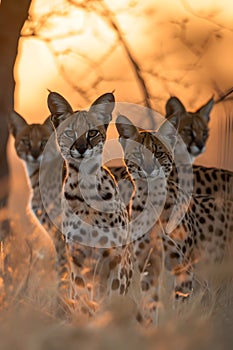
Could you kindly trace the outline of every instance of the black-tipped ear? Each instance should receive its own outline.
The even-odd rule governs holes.
[[[208,123],[210,119],[210,116],[209,115],[213,107],[214,103],[214,99],[212,96],[207,102],[206,104],[205,104],[196,111],[196,113],[198,113],[204,120],[204,121]]]
[[[9,116],[8,123],[10,132],[11,132],[14,137],[27,125],[28,125],[24,118],[16,112],[14,111],[12,111]]]
[[[166,108],[166,115],[165,117],[167,118],[172,115],[178,115],[182,114],[186,111],[184,106],[180,100],[176,97],[172,96],[174,97],[170,97],[167,102],[166,105],[165,110]]]
[[[47,101],[48,107],[51,113],[51,120],[55,128],[59,126],[60,123],[64,121],[67,117],[67,114],[73,113],[73,112],[72,108],[68,102],[63,96],[58,93],[54,92],[50,92]]]
[[[120,136],[121,137],[125,139],[130,139],[134,140],[139,135],[139,131],[137,127],[126,117],[122,115],[119,115],[116,120],[116,127]]]
[[[106,129],[112,119],[112,112],[115,106],[115,99],[113,93],[105,93],[96,99],[92,104],[90,108],[90,111],[94,112],[96,115],[96,117],[101,124],[105,125]]]

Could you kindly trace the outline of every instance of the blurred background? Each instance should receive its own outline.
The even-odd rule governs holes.
[[[14,72],[15,81],[14,108],[30,123],[42,123],[49,114],[47,103],[48,90],[57,91],[68,100],[74,109],[87,108],[100,94],[113,91],[118,102],[135,104],[151,108],[162,116],[165,114],[165,103],[172,94],[181,100],[188,111],[195,111],[213,95],[216,101],[220,96],[233,87],[233,2],[229,0],[198,0],[194,1],[188,0],[48,0],[21,0],[1,0],[0,5],[0,15],[4,4],[14,7],[16,17],[22,3],[30,4],[29,15],[22,28]],[[32,305],[37,315],[38,311],[48,314],[47,300],[55,284],[54,268],[54,250],[50,238],[31,215],[28,207],[29,187],[23,165],[15,153],[12,136],[8,143],[8,155],[11,178],[9,208],[12,215],[14,236],[9,250],[16,282],[16,294],[27,289],[27,297],[22,306]],[[230,344],[227,348],[232,349],[232,329],[232,264],[225,269],[212,270],[210,275],[218,281],[212,284],[213,298],[200,299],[201,308],[197,308],[195,300],[188,316],[177,323],[177,316],[166,319],[167,330],[152,337],[150,349],[155,349],[156,340],[159,347],[164,348],[164,339],[179,349],[195,348],[208,349],[204,341],[213,323],[212,315],[219,331],[225,331],[217,343],[214,338],[209,349],[220,349],[224,340]],[[220,167],[233,171],[233,123],[231,94],[226,101],[216,104],[211,112],[210,131],[206,152],[196,159],[196,164]],[[125,333],[127,320],[119,319],[117,325],[122,324],[122,336],[113,332],[113,341],[117,348],[129,341],[138,340],[139,332]],[[16,324],[13,329],[20,333],[16,343],[25,339],[22,334],[31,334],[28,330],[28,323],[25,331]],[[4,247],[0,239],[0,273],[4,268]],[[101,323],[104,335],[110,336],[111,332],[105,331],[105,323]],[[141,350],[145,340],[140,338],[138,343]],[[1,60],[0,71],[6,69]],[[126,349],[136,349],[135,343]],[[40,291],[45,296],[46,302],[40,296]],[[220,297],[216,308],[216,295]],[[5,25],[11,21],[5,17]],[[1,90],[4,99],[4,83]],[[13,29],[14,15],[10,24]],[[36,339],[35,344],[41,336],[40,332]],[[0,280],[0,302],[1,300],[1,278]],[[59,342],[56,332],[54,339]],[[118,310],[124,309],[121,304]],[[71,339],[68,332],[67,340]],[[221,287],[224,293],[219,293]],[[94,344],[97,338],[93,337]]]
[[[214,0],[205,1],[167,0],[161,1],[147,0],[143,1],[131,0],[106,1],[98,0],[33,0],[30,5],[29,16],[22,29],[14,72],[16,82],[15,91],[15,110],[19,113],[30,123],[41,123],[49,114],[47,103],[48,89],[62,94],[70,103],[74,109],[87,108],[100,94],[114,90],[116,101],[132,103],[151,108],[163,116],[165,112],[165,103],[171,95],[177,96],[189,111],[195,111],[213,95],[216,101],[224,92],[233,87],[233,3],[229,0],[218,1]],[[227,101],[215,105],[211,113],[210,134],[205,153],[197,158],[196,163],[208,166],[215,166],[233,170],[233,127],[232,102],[230,96]],[[12,177],[12,190],[15,194],[10,202],[15,211],[24,212],[23,199],[26,205],[28,198],[28,191],[25,174],[21,162],[15,154],[12,138],[10,138],[8,150]],[[117,136],[115,132],[110,137]]]
[[[166,101],[172,95],[179,97],[188,111],[194,111],[214,95],[215,100],[224,92],[233,86],[233,21],[233,3],[229,0],[218,1],[214,0],[198,1],[175,0],[153,1],[122,0],[114,1],[90,0],[86,1],[74,0],[32,0],[30,10],[30,16],[24,25],[19,43],[19,52],[15,67],[16,88],[15,93],[15,109],[25,117],[28,122],[42,122],[48,115],[47,101],[48,89],[59,92],[64,95],[75,109],[87,107],[96,97],[105,92],[114,90],[117,101],[135,103],[149,107],[164,115]],[[210,166],[217,166],[233,170],[233,142],[231,137],[233,126],[231,111],[231,101],[216,105],[211,113],[210,134],[206,152],[198,158],[197,163]]]

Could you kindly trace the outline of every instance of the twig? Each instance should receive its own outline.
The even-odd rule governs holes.
[[[153,130],[155,127],[155,123],[151,111],[152,107],[150,101],[150,95],[144,79],[142,75],[141,70],[129,47],[129,46],[122,33],[120,28],[114,15],[103,1],[102,0],[102,4],[104,11],[102,15],[106,20],[112,28],[116,34],[119,41],[123,47],[133,69],[139,84],[142,94],[143,94],[145,106],[149,109],[149,117],[151,120],[151,124]]]
[[[227,97],[231,94],[233,93],[233,87],[229,89],[215,101],[215,104],[219,103],[226,99],[226,97]]]
[[[195,12],[196,11],[192,8],[187,0],[180,0],[181,3],[185,10],[190,13],[194,16],[210,23],[213,25],[217,26],[218,28],[227,30],[232,32],[233,30],[233,28],[229,28],[211,19],[209,15],[209,19],[208,17]]]

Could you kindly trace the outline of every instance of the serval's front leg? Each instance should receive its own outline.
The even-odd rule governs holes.
[[[146,327],[158,324],[158,318],[160,303],[160,279],[162,268],[163,260],[163,247],[162,242],[160,238],[156,233],[154,229],[150,230],[152,231],[139,238],[135,243],[134,241],[135,247],[136,263],[138,267],[140,274],[141,295],[142,295],[140,306],[140,323]]]
[[[49,234],[53,242],[56,253],[56,263],[57,285],[58,293],[59,297],[66,300],[71,298],[71,269],[70,262],[67,249],[67,246],[64,235],[62,233],[51,221],[47,214],[44,214],[40,219],[43,223],[43,225]]]
[[[84,246],[80,244],[74,243],[68,246],[71,259],[72,277],[73,288],[74,292],[73,296],[75,304],[76,311],[89,317],[93,316],[104,305],[111,301],[114,296],[126,295],[133,276],[133,267],[131,257],[131,249],[130,245],[125,245],[121,247],[106,248],[96,248]]]
[[[193,291],[193,265],[191,259],[191,251],[188,238],[183,240],[174,239],[167,235],[163,234],[162,237],[164,249],[164,253],[165,265],[166,269],[171,272],[174,277],[174,292],[175,300],[185,300],[190,297]]]

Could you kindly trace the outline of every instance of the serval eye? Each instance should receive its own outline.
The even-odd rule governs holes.
[[[43,150],[46,145],[47,141],[47,140],[43,140],[41,143],[41,147]]]
[[[97,130],[93,130],[95,129],[88,131],[88,137],[91,138],[92,138],[98,135],[99,133],[99,131]]]
[[[24,145],[29,147],[30,145],[30,141],[27,139],[22,139],[22,142]]]
[[[184,134],[187,136],[192,136],[193,134],[192,130],[188,129],[184,129],[183,131],[183,135]]]
[[[66,136],[70,138],[73,138],[74,136],[74,131],[72,130],[67,130],[64,132],[65,136]]]

